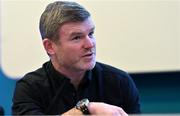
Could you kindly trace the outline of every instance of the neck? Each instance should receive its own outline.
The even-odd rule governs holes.
[[[59,72],[64,75],[71,80],[71,83],[75,86],[73,87],[78,88],[78,86],[80,83],[85,74],[85,71],[81,71],[73,70],[69,68],[66,68],[62,66],[59,66],[59,64],[55,62],[52,61],[52,63],[55,69]]]

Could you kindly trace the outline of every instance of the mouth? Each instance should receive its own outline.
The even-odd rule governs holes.
[[[92,56],[96,53],[90,52],[92,53],[88,53],[84,55],[82,56],[84,57],[94,57]]]

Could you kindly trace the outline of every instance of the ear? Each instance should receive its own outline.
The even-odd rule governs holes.
[[[49,55],[53,55],[55,52],[53,45],[54,43],[50,40],[48,38],[44,38],[46,39],[43,39],[43,45],[46,51]]]

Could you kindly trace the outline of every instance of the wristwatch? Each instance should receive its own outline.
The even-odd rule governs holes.
[[[79,101],[78,101],[76,105],[76,109],[80,110],[80,112],[81,110],[83,114],[90,114],[88,109],[89,101],[88,99],[83,99]]]

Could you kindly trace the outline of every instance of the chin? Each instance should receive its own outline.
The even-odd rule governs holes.
[[[90,70],[94,68],[95,66],[95,62],[89,64],[88,63],[85,67],[86,70]]]

